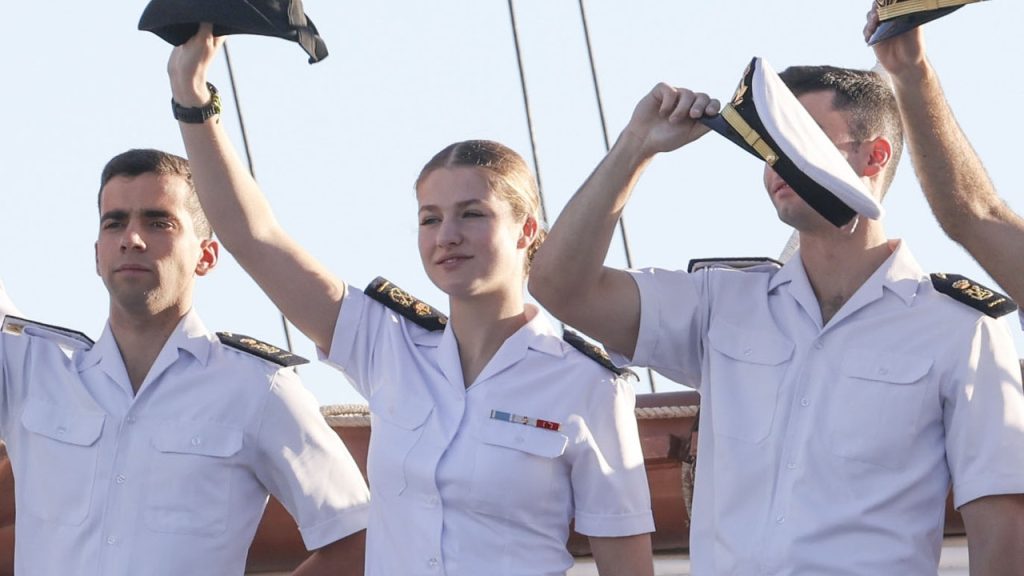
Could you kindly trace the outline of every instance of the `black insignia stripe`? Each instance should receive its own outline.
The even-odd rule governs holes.
[[[970,279],[960,275],[943,273],[934,273],[930,275],[933,286],[936,290],[993,318],[998,318],[1018,310],[1017,304],[1006,296]]]
[[[563,339],[586,356],[590,358],[605,368],[619,376],[631,375],[635,377],[635,375],[631,370],[615,366],[604,349],[586,340],[577,333],[567,328],[563,330]]]
[[[309,363],[307,359],[256,339],[243,335],[226,332],[218,332],[217,335],[221,343],[263,359],[285,367],[290,367]]]
[[[382,277],[378,277],[368,285],[364,292],[368,296],[400,314],[407,319],[424,328],[431,331],[439,331],[444,329],[448,321],[447,316],[431,306],[417,299]]]
[[[739,270],[764,264],[773,264],[781,268],[783,264],[775,259],[764,257],[730,257],[726,258],[707,258],[691,259],[688,265],[687,272],[692,273],[703,268],[719,266],[723,266]]]
[[[6,331],[10,333],[20,335],[26,326],[32,326],[40,328],[58,335],[84,344],[87,348],[91,348],[95,343],[89,336],[82,332],[68,328],[36,321],[12,315],[8,315],[4,316],[0,315],[4,320],[3,324]]]

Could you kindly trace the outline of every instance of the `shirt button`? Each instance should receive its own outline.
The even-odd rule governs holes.
[[[777,515],[776,522],[778,524],[782,524],[784,523],[786,519],[784,515],[779,515],[778,517]]]
[[[118,474],[115,479],[116,483],[119,484],[124,484],[126,480],[126,476],[123,474]]]
[[[820,340],[816,340],[813,345],[814,348],[818,350],[822,350],[824,347],[824,343]]]
[[[436,569],[438,567],[439,563],[438,559],[431,557],[427,562],[428,567],[432,569]]]
[[[797,466],[795,462],[789,462],[787,465],[787,469],[794,470]]]
[[[117,542],[117,538],[113,536],[108,536],[105,542],[109,545],[115,545]]]
[[[193,436],[191,440],[191,445],[195,447],[197,447],[201,445],[202,444],[202,440],[200,436]]]
[[[743,355],[748,356],[749,356],[752,354],[752,350],[751,348],[747,348],[743,351]]]
[[[430,507],[434,507],[438,505],[439,503],[439,498],[436,496],[432,496],[427,499],[427,503]]]
[[[889,369],[882,367],[877,370],[878,375],[884,376],[888,374],[888,370]]]
[[[131,415],[127,417],[127,423],[130,424],[134,424],[136,421],[136,417],[133,415]]]
[[[65,435],[67,432],[67,428],[63,426],[61,426],[56,429],[56,433],[61,436]]]
[[[805,397],[800,400],[800,405],[803,407],[807,407],[811,404],[810,403],[809,399]]]

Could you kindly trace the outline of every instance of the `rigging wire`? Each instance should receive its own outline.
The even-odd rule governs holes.
[[[529,137],[534,170],[536,177],[542,217],[545,227],[549,223],[541,179],[535,134],[525,78],[523,63],[518,32],[518,28],[513,5],[513,0],[507,0],[517,62]]]
[[[581,18],[595,96],[598,109],[604,145],[606,153],[610,151],[610,139],[596,67],[589,30],[588,21],[583,0],[578,0],[579,10]],[[625,255],[627,268],[633,269],[633,261],[627,233],[624,214],[620,214],[618,225]],[[648,367],[646,371],[651,392],[657,392],[652,370]]]
[[[223,51],[225,58],[234,102],[242,138],[244,151],[249,171],[255,181],[256,175],[249,141],[236,82],[229,49],[228,42],[224,42]],[[290,330],[287,320],[283,313],[279,311],[287,349],[290,352],[294,352],[292,342]]]

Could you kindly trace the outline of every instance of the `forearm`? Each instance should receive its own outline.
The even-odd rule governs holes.
[[[998,195],[980,159],[953,115],[933,68],[925,61],[909,70],[893,75],[894,85],[904,124],[909,151],[916,174],[928,201],[940,224],[953,240],[963,245],[1014,299],[1024,298],[1024,257],[1020,256],[1019,247],[1024,245],[1024,220],[1012,212]]]
[[[970,571],[971,576],[1019,576],[1024,566],[1024,494],[987,496],[968,503],[961,508],[967,534]]]
[[[653,576],[654,572],[650,534],[641,534],[632,536],[609,538],[590,537],[590,542],[593,555],[600,576]]]

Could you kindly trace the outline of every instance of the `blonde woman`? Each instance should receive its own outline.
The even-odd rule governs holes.
[[[654,531],[648,491],[633,412],[634,396],[629,381],[565,343],[536,307],[525,303],[524,288],[530,257],[544,237],[539,220],[537,186],[522,158],[498,142],[463,141],[447,147],[427,163],[416,182],[420,255],[428,278],[449,296],[450,321],[382,281],[363,292],[337,279],[280,228],[262,194],[236,156],[216,116],[203,120],[201,115],[180,123],[201,200],[223,244],[295,325],[305,333],[368,401],[374,419],[368,466],[373,501],[367,539],[367,575],[563,575],[574,563],[565,548],[572,519],[577,530],[589,536],[601,574],[652,575],[649,532]],[[174,100],[181,109],[202,109],[212,101],[205,75],[220,43],[205,24],[195,38],[173,51],[169,65]]]

